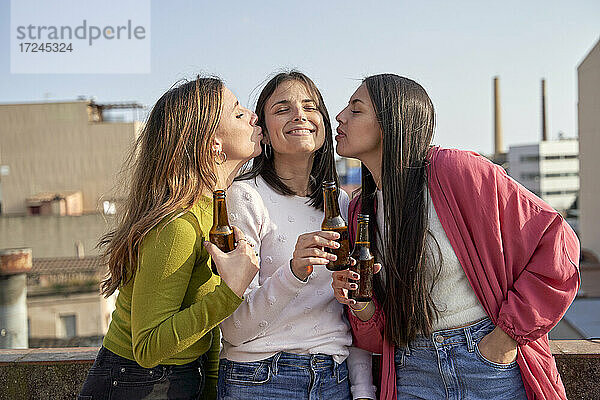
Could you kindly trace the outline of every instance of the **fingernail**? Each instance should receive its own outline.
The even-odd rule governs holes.
[[[353,289],[358,289],[358,285],[354,284],[350,284],[350,288]]]
[[[333,242],[333,246],[336,248],[339,248],[341,245],[337,242]]]
[[[334,234],[334,236],[336,239],[340,238],[340,234],[337,232],[333,232]]]
[[[337,260],[337,256],[332,254],[329,256],[331,260],[335,261]]]
[[[356,301],[354,300],[350,300],[350,304],[353,305],[357,304],[356,303]]]
[[[359,275],[357,273],[353,273],[352,276],[352,278],[357,279],[359,279]]]

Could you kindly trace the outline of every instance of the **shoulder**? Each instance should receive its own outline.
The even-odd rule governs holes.
[[[441,171],[446,171],[450,173],[457,171],[471,171],[475,168],[475,171],[496,170],[499,168],[504,171],[501,167],[493,163],[486,158],[475,152],[471,151],[438,147],[435,147],[430,150],[428,158],[436,172]]]
[[[252,178],[246,180],[238,181],[234,181],[231,186],[227,190],[227,197],[236,199],[241,200],[252,201],[250,200],[261,198],[261,196],[258,190],[258,184],[256,178]]]
[[[268,217],[269,214],[264,201],[263,202],[264,189],[261,185],[261,178],[251,178],[251,179],[240,181],[236,181],[228,188],[226,201],[231,224],[237,224],[262,225]]]
[[[198,235],[200,234],[199,225],[197,220],[193,213],[189,211],[181,213],[181,211],[172,213],[161,220],[161,222],[151,229],[145,237],[142,243],[142,248],[151,245],[160,248],[171,249],[172,247],[189,248],[194,247],[196,243]]]

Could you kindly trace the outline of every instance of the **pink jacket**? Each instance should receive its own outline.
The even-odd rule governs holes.
[[[491,320],[519,343],[518,360],[528,399],[566,399],[565,391],[549,346],[547,332],[557,324],[573,300],[579,285],[579,240],[560,214],[508,176],[502,168],[471,152],[433,147],[429,153],[428,184],[432,201],[441,223],[476,295]],[[372,352],[382,354],[381,377],[381,400],[396,400],[396,381],[394,361],[394,348],[383,336],[385,317],[381,306],[376,302],[376,313],[369,321],[363,322],[348,312],[354,338],[354,345]],[[350,203],[350,239],[354,240],[360,204],[359,196]]]

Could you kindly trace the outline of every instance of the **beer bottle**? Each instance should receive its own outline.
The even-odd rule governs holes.
[[[226,204],[226,194],[224,190],[215,190],[213,193],[213,225],[209,232],[209,238],[210,242],[216,245],[221,251],[226,252],[232,251],[234,248],[234,233],[232,227],[229,225]],[[213,261],[211,259],[211,267],[214,274],[219,274]]]
[[[365,214],[358,214],[358,224],[356,242],[351,257],[356,260],[356,264],[350,268],[352,271],[357,272],[360,276],[359,280],[354,280],[350,279],[349,281],[358,284],[358,289],[349,291],[349,298],[361,302],[367,302],[372,300],[373,293],[373,281],[374,259],[370,251],[369,233],[368,232],[369,216]]]
[[[337,240],[340,245],[338,249],[332,249],[325,247],[325,251],[336,255],[338,260],[329,262],[326,267],[332,271],[337,271],[346,269],[350,266],[349,253],[348,230],[346,221],[341,217],[338,201],[338,191],[335,182],[331,181],[323,182],[324,209],[325,213],[323,222],[321,227],[323,231],[334,231],[340,233],[340,238]]]

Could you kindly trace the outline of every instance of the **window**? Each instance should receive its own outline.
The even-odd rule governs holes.
[[[565,173],[552,173],[544,174],[545,179],[546,178],[563,177],[571,177],[580,175],[576,172],[569,172]]]
[[[525,173],[521,174],[521,179],[528,180],[535,180],[539,179],[539,174],[537,173]]]
[[[557,190],[555,191],[548,191],[543,193],[544,196],[563,195],[567,195],[576,194],[578,193],[578,190]]]
[[[525,155],[520,157],[520,161],[523,162],[535,162],[539,161],[539,155]]]
[[[61,315],[59,318],[58,337],[65,338],[71,338],[77,336],[76,327],[76,315]]]
[[[575,154],[569,154],[567,155],[552,155],[544,156],[543,159],[546,160],[550,160],[569,159],[577,159],[579,155]]]

